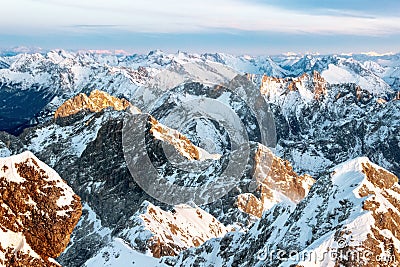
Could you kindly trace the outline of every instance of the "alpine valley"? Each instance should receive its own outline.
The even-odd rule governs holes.
[[[225,54],[191,54],[182,52],[168,54],[158,50],[140,56],[90,51],[69,52],[61,49],[43,53],[0,53],[0,266],[113,266],[352,266],[400,266],[400,187],[398,183],[400,172],[400,54],[303,55],[291,54],[272,56],[237,56]],[[187,117],[173,114],[177,107],[196,98],[203,100],[213,98],[208,110],[227,108],[237,115],[232,121],[244,124],[247,139],[248,156],[241,172],[229,187],[229,191],[212,201],[165,202],[156,194],[171,194],[155,183],[146,188],[136,178],[146,181],[151,174],[142,161],[132,162],[126,156],[126,126],[131,127],[130,138],[136,141],[143,137],[143,147],[133,143],[132,149],[148,156],[154,169],[169,183],[186,187],[205,188],[197,193],[206,197],[209,188],[235,156],[245,150],[220,122],[202,117]],[[203,169],[203,175],[182,171],[173,165]],[[132,163],[139,170],[132,174]]]

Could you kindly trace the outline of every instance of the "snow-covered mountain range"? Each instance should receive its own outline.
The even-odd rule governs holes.
[[[27,150],[59,173],[82,200],[82,215],[72,235],[69,245],[57,260],[63,266],[336,266],[351,264],[351,260],[338,257],[312,263],[303,258],[284,261],[273,253],[296,251],[300,255],[351,252],[370,257],[361,266],[374,262],[379,265],[377,255],[392,257],[390,262],[400,260],[396,224],[400,223],[397,204],[400,200],[396,176],[400,176],[400,55],[321,55],[237,56],[222,54],[191,54],[180,52],[172,55],[155,50],[146,55],[117,55],[57,50],[46,53],[6,55],[0,56],[0,129],[8,132],[0,132],[0,157],[9,157]],[[136,163],[138,173],[132,174],[131,162],[126,156],[126,125],[131,126],[130,138],[136,140],[143,136],[143,147],[134,142],[130,149],[148,155],[154,168],[170,183],[179,186],[208,188],[238,153],[248,152],[243,169],[226,192],[212,202],[176,203],[157,196],[168,194],[164,187],[147,188],[137,178],[149,179],[151,172],[142,160]],[[209,104],[207,113],[228,116],[223,106],[238,116],[230,121],[242,125],[247,137],[247,150],[243,148],[220,120],[172,114],[178,105],[190,102],[191,115],[202,111],[196,107],[206,98],[218,102],[218,113]],[[196,176],[195,172],[184,172],[180,168],[202,169],[204,175]],[[139,127],[138,121],[143,121],[145,126]],[[266,131],[265,125],[274,127]],[[201,190],[202,197],[208,190]]]
[[[235,56],[223,54],[206,54],[200,55],[181,52],[174,54],[166,54],[157,50],[146,55],[116,56],[108,54],[97,54],[86,52],[79,52],[73,53],[60,50],[40,54],[18,54],[11,56],[0,56],[0,79],[2,106],[1,127],[5,130],[20,132],[25,125],[35,123],[41,118],[50,116],[53,111],[67,99],[81,92],[89,93],[94,89],[102,90],[119,97],[123,96],[131,101],[136,88],[144,83],[150,77],[171,66],[179,67],[187,63],[201,63],[216,67],[226,66],[234,70],[238,73],[246,73],[276,77],[295,77],[306,73],[311,74],[315,70],[319,72],[326,81],[332,84],[341,83],[355,83],[371,93],[394,93],[400,89],[399,75],[400,54],[378,56],[356,55],[351,56],[337,55],[322,56],[310,55],[298,55],[266,57]],[[23,105],[17,105],[12,108],[8,103],[27,100],[32,99],[35,104],[28,109]],[[18,90],[18,98],[15,98],[15,90]]]

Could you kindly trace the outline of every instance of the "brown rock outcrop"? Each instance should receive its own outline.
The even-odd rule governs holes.
[[[39,160],[29,151],[24,153],[6,158],[0,158],[0,266],[59,266],[52,258],[58,257],[68,245],[70,236],[82,213],[80,199],[64,181],[60,178],[56,172]]]
[[[257,194],[248,193],[239,195],[237,201],[237,205],[240,210],[258,217],[261,217],[263,211],[271,207],[272,205],[282,201],[282,198],[286,198],[296,204],[304,198],[315,181],[310,175],[299,175],[295,173],[290,163],[276,156],[267,148],[261,145],[259,145],[254,158],[255,164],[253,168],[253,175],[258,182],[256,192]]]
[[[314,70],[313,73],[313,79],[312,79],[314,87],[314,98],[317,100],[319,100],[323,98],[327,93],[327,83],[325,79],[320,75],[320,73]]]
[[[367,239],[357,248],[363,251],[364,261],[362,266],[376,266],[386,264],[398,264],[400,257],[400,252],[395,242],[400,239],[400,233],[398,230],[398,225],[400,221],[400,200],[398,197],[400,193],[400,188],[398,184],[398,177],[382,168],[377,168],[368,163],[362,163],[362,171],[365,175],[368,182],[372,184],[375,190],[368,190],[365,185],[359,190],[359,195],[363,197],[370,196],[363,202],[363,209],[371,212],[372,216],[375,220],[375,224],[371,226],[371,233],[368,234]],[[382,202],[378,195],[375,191],[379,190],[381,195],[388,201],[388,204]],[[387,236],[387,232],[391,233],[392,237]],[[386,257],[379,257],[383,255]]]
[[[168,143],[173,146],[176,150],[178,152],[183,156],[190,160],[218,159],[221,156],[218,154],[210,154],[205,150],[199,147],[194,145],[187,137],[178,131],[168,127],[160,123],[153,117],[149,115],[150,134],[154,136],[157,139]]]
[[[70,116],[75,114],[83,110],[86,110],[92,112],[99,112],[104,109],[110,107],[116,110],[123,110],[127,108],[132,105],[126,99],[122,99],[112,96],[105,92],[98,90],[93,90],[88,97],[85,93],[81,93],[63,103],[56,111],[54,116],[56,119]]]
[[[270,77],[266,75],[263,75],[260,89],[261,93],[269,97],[278,94],[287,93],[291,91],[299,91],[299,87],[305,87],[311,90],[314,95],[314,100],[321,100],[327,93],[327,86],[328,84],[325,79],[321,76],[319,72],[313,71],[312,77],[306,73],[305,73],[298,77],[294,77],[282,78]]]
[[[175,147],[181,154],[186,156],[189,159],[200,160],[200,155],[199,151],[196,146],[194,146],[190,140],[185,136],[177,131],[169,128],[159,123],[154,117],[150,117],[150,125],[151,123],[150,133],[158,139],[169,143]]]

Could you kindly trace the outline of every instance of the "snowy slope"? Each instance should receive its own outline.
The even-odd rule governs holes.
[[[347,59],[345,60],[341,59],[336,65],[332,64],[328,64],[328,69],[323,71],[321,74],[327,81],[332,84],[345,83],[354,83],[358,85],[363,89],[367,90],[372,93],[376,95],[384,95],[392,91],[389,85],[385,81],[381,79],[379,74],[380,70],[379,68],[375,68],[371,72],[371,68],[367,69],[360,63],[353,59]]]
[[[174,207],[171,211],[165,211],[158,207],[148,202],[144,202],[140,210],[130,219],[133,225],[121,232],[119,236],[130,242],[133,247],[139,248],[138,241],[146,243],[146,252],[154,257],[158,258],[162,256],[176,255],[180,252],[190,247],[195,247],[212,238],[221,237],[227,233],[229,229],[211,215],[200,208],[182,204]]]
[[[201,261],[201,266],[233,266],[294,266],[335,266],[345,264],[356,264],[360,266],[368,266],[372,264],[379,266],[396,263],[399,259],[398,252],[400,248],[399,236],[397,232],[397,220],[399,213],[400,188],[397,177],[371,162],[366,158],[358,158],[341,164],[333,169],[331,173],[317,181],[311,190],[309,195],[296,206],[284,203],[276,205],[272,210],[265,213],[262,219],[251,228],[248,233],[236,233],[228,234],[223,238],[209,241],[196,250],[192,249],[181,253],[177,259],[176,266],[191,266]],[[349,258],[351,254],[359,257]]]
[[[235,56],[227,54],[215,53],[217,54],[209,54],[207,53],[201,56],[207,60],[220,63],[228,66],[237,71],[241,73],[264,74],[271,76],[278,77],[283,77],[287,75],[287,71],[282,68],[269,57],[265,57],[239,56]]]
[[[117,238],[105,247],[100,250],[95,256],[87,261],[83,266],[88,267],[97,267],[101,266],[108,267],[120,266],[145,267],[163,267],[168,265],[159,262],[159,260],[150,256],[142,254],[134,250],[121,239]]]

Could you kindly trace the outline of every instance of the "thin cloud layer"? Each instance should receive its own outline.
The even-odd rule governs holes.
[[[378,1],[374,0],[303,0],[299,1],[287,0],[250,0],[258,3],[262,3],[284,8],[291,10],[300,10],[304,12],[313,13],[328,13],[333,12],[344,13],[359,14],[362,16],[363,13],[370,14],[382,14],[386,16],[397,16],[400,12],[400,2],[397,0],[382,0]]]
[[[71,0],[67,1],[55,0],[4,0],[2,4],[3,10],[9,10],[0,17],[1,28],[0,34],[43,32],[80,32],[102,30],[104,25],[114,25],[111,28],[130,33],[193,33],[238,31],[259,32],[272,32],[302,34],[341,34],[365,36],[374,36],[400,34],[400,19],[396,16],[385,16],[365,8],[355,9],[350,5],[345,9],[326,4],[327,1],[318,1],[324,3],[319,6],[321,14],[314,12],[317,7],[306,9],[307,5],[317,5],[316,1],[305,1],[303,6],[297,8],[289,5],[287,0],[279,4],[275,1],[265,1],[222,0],[218,1],[206,0],[199,1],[190,0],[182,1],[174,0],[170,1],[160,0],[137,1],[123,0],[106,1],[102,0]],[[83,24],[85,27],[76,27]]]

